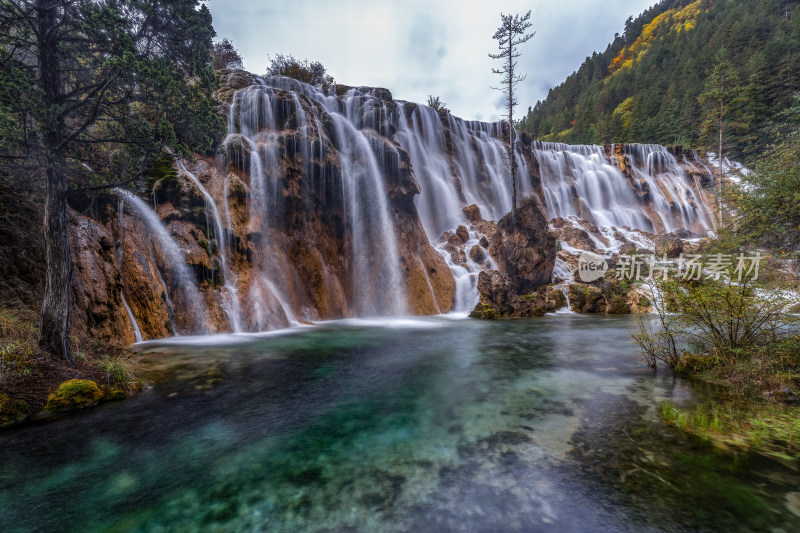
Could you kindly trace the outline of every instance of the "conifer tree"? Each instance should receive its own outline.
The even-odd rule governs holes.
[[[701,135],[707,139],[713,138],[716,144],[718,160],[717,192],[719,199],[719,218],[722,223],[722,207],[721,200],[725,134],[728,129],[734,129],[739,130],[747,127],[746,119],[739,109],[744,98],[744,88],[740,85],[738,72],[730,60],[726,49],[722,47],[716,55],[715,64],[706,81],[703,91],[698,98],[700,104],[706,106],[703,122],[701,124]]]
[[[497,89],[505,92],[509,135],[508,154],[512,185],[512,220],[516,224],[517,214],[517,171],[514,153],[515,130],[513,119],[513,109],[518,103],[515,96],[515,88],[527,76],[516,73],[517,59],[521,55],[518,50],[518,46],[526,42],[533,37],[535,33],[526,33],[527,29],[531,27],[530,16],[532,11],[528,11],[524,16],[501,14],[501,24],[492,38],[498,41],[499,53],[489,54],[490,58],[503,61],[501,68],[492,70],[493,73],[502,75],[502,87]]]
[[[68,229],[68,197],[78,189],[95,190],[129,182],[143,175],[150,161],[165,148],[187,156],[192,151],[211,151],[215,143],[215,132],[224,127],[224,120],[214,111],[211,94],[215,80],[210,62],[213,32],[209,10],[196,0],[0,0],[0,119],[2,131],[13,135],[0,143],[0,160],[4,166],[10,161],[31,175],[41,175],[46,188],[44,225],[46,278],[41,310],[39,345],[46,351],[72,363],[70,337],[73,297],[73,268]]]

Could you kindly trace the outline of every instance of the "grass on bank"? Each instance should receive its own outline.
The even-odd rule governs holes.
[[[684,282],[660,282],[651,284],[650,290],[653,295],[654,318],[642,319],[633,338],[642,351],[643,358],[650,366],[665,365],[678,374],[693,380],[710,384],[714,387],[716,400],[690,408],[681,408],[669,403],[662,405],[661,416],[663,421],[718,448],[733,452],[758,453],[796,466],[800,451],[800,320],[795,311],[797,285],[784,277],[772,275],[757,283],[707,279]]]
[[[714,402],[688,409],[680,409],[670,402],[662,403],[660,416],[663,421],[678,428],[686,433],[699,438],[722,450],[733,452],[753,452],[773,458],[796,468],[800,452],[800,408],[773,402],[729,402]]]
[[[37,343],[37,316],[30,310],[0,309],[0,428],[20,422],[42,411],[56,411],[89,406],[104,401],[121,399],[142,388],[143,384],[131,371],[137,357],[134,353],[98,339],[73,339],[73,352],[76,363],[74,367],[62,359],[51,357],[40,350]]]

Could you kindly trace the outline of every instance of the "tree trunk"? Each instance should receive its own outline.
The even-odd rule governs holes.
[[[719,151],[718,158],[719,156],[718,175],[717,185],[718,203],[718,217],[720,226],[722,225],[723,219],[722,190],[723,162],[723,124],[721,119],[720,123],[719,134]]]
[[[724,72],[721,75],[719,129],[718,176],[717,185],[717,200],[719,225],[722,226],[723,220],[722,189],[723,163],[723,142],[724,120],[724,105],[725,83],[725,77]]]
[[[515,225],[517,221],[517,180],[516,163],[514,155],[514,141],[513,114],[513,107],[514,103],[513,96],[513,78],[514,74],[513,63],[513,32],[509,29],[509,37],[508,60],[509,64],[508,83],[508,107],[509,129],[509,161],[511,173],[512,189],[512,221]]]
[[[44,227],[45,234],[46,282],[41,314],[39,344],[41,348],[51,354],[65,358],[69,363],[74,364],[70,343],[71,318],[73,301],[72,294],[73,266],[68,235],[67,206],[67,167],[65,153],[62,144],[64,136],[64,117],[60,107],[63,102],[63,88],[60,77],[60,66],[58,56],[58,14],[60,3],[52,0],[37,0],[37,44],[41,87],[43,91],[43,104],[48,116],[41,128],[45,153],[46,195]]]

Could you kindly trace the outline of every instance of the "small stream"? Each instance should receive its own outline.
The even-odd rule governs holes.
[[[658,405],[667,400],[682,406],[708,400],[708,395],[666,372],[655,373],[638,362],[629,335],[633,318],[561,314],[528,320],[485,322],[442,317],[385,321],[346,320],[270,334],[180,338],[142,344],[141,374],[155,385],[135,398],[42,424],[0,432],[0,513],[3,531],[238,531],[312,532],[691,531],[799,531],[800,519],[787,504],[800,486],[798,472],[764,459],[725,456],[659,422]]]

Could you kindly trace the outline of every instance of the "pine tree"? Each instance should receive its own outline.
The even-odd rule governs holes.
[[[509,135],[508,154],[512,185],[512,221],[516,224],[517,214],[517,173],[514,149],[515,131],[513,117],[513,109],[518,103],[514,94],[515,87],[527,77],[516,73],[517,59],[521,55],[518,51],[518,46],[526,42],[534,36],[535,32],[526,34],[526,30],[531,27],[530,16],[532,11],[528,11],[524,16],[501,14],[501,25],[493,36],[498,42],[499,54],[489,54],[490,58],[504,61],[501,68],[492,70],[493,73],[502,75],[502,87],[497,89],[506,92],[507,115]]]
[[[1,0],[0,5],[0,58],[4,67],[0,85],[0,108],[2,115],[25,127],[0,145],[0,161],[13,163],[31,174],[42,172],[46,188],[44,227],[46,279],[40,321],[40,347],[73,363],[70,342],[73,268],[68,229],[68,197],[80,186],[83,191],[110,187],[142,176],[150,161],[166,147],[188,156],[192,148],[202,152],[213,149],[216,131],[224,127],[224,120],[214,112],[211,94],[215,78],[210,67],[213,32],[210,13],[198,0],[157,0],[146,2],[131,0]]]

